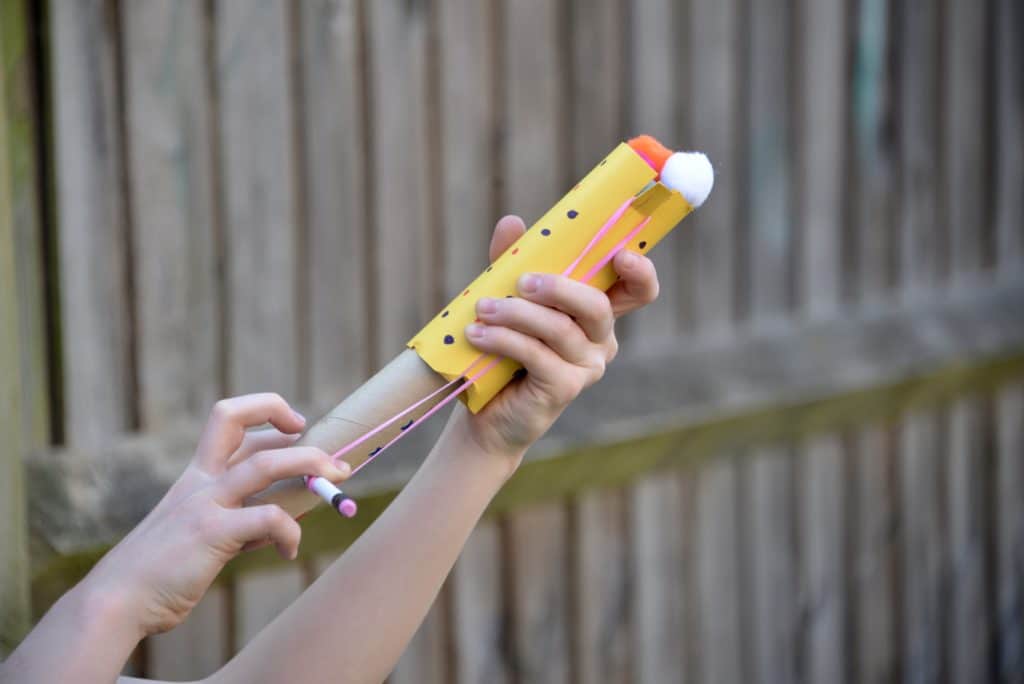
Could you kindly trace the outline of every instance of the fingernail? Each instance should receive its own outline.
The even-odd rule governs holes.
[[[306,422],[306,418],[300,413],[292,408],[292,412],[295,418],[301,422],[304,423]]]
[[[540,288],[541,280],[540,276],[533,274],[525,274],[520,279],[519,285],[522,292],[529,293],[535,293]]]
[[[338,461],[335,465],[340,472],[345,476],[349,475],[351,472],[351,466],[348,462],[342,461]]]
[[[466,333],[468,337],[476,339],[480,339],[484,337],[484,331],[485,327],[480,324],[474,323],[469,325],[466,329]]]
[[[494,314],[497,310],[497,301],[491,298],[482,298],[478,301],[477,308],[478,312],[484,314]]]
[[[634,253],[630,251],[625,251],[623,257],[621,261],[621,265],[626,268],[631,269],[635,267],[638,261],[639,257]]]

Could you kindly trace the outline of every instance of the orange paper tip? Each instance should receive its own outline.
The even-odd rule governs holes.
[[[628,145],[639,154],[660,174],[668,158],[673,154],[672,150],[668,149],[652,136],[648,135],[640,135],[629,140]]]

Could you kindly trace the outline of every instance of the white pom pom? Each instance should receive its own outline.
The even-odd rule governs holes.
[[[701,206],[711,192],[714,181],[714,174],[712,166],[705,154],[697,152],[679,152],[671,154],[661,170],[660,181],[665,185],[681,193],[694,209]]]

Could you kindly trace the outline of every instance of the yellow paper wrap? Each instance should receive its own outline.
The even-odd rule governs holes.
[[[603,225],[628,198],[637,194],[638,198],[573,271],[572,277],[580,279],[649,215],[652,220],[626,247],[640,253],[647,253],[693,209],[678,192],[654,181],[658,174],[628,144],[621,143],[540,219],[511,247],[457,296],[408,343],[432,369],[448,380],[458,378],[481,354],[465,339],[464,329],[476,319],[475,304],[482,297],[499,298],[516,295],[518,278],[525,273],[562,273],[580,254]],[[521,364],[504,358],[460,396],[475,414],[512,379]],[[610,262],[591,279],[590,284],[606,291],[617,279]],[[473,370],[482,370],[483,362]]]

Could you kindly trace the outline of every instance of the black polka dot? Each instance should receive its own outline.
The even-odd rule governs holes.
[[[445,345],[449,345],[453,344],[455,340],[453,336],[449,334],[450,335],[445,335],[444,340]]]
[[[442,313],[441,317],[443,318],[448,316],[450,311],[446,310]]]
[[[381,446],[377,446],[374,450],[370,452],[369,456],[374,456],[379,453],[382,449],[382,447]]]
[[[492,266],[491,268],[490,266],[486,268],[486,272],[491,272],[492,270]]]
[[[515,296],[511,294],[508,295],[506,295],[506,298],[512,298]]]
[[[642,249],[646,248],[647,244],[647,242],[645,241],[641,241],[639,244],[639,248]]]
[[[407,429],[413,425],[414,419],[410,419],[405,425],[401,426],[400,430],[403,431],[407,430]]]
[[[542,229],[541,233],[542,235],[547,236],[551,234],[551,230],[546,228],[544,229]]]
[[[575,210],[570,210],[566,213],[569,219],[573,219],[577,217],[579,213]]]

